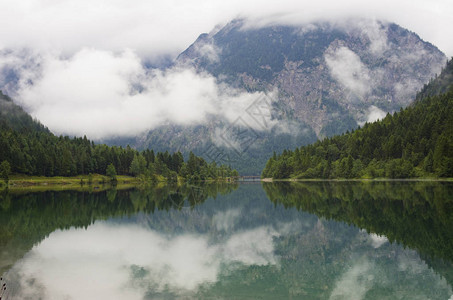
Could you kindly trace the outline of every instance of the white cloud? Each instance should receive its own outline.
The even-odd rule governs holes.
[[[205,73],[198,73],[192,69],[171,68],[165,71],[154,69],[149,71],[144,68],[140,59],[133,51],[129,50],[118,53],[85,48],[69,58],[63,58],[53,55],[46,55],[41,60],[39,72],[35,70],[33,76],[22,74],[15,97],[31,114],[56,133],[82,136],[86,134],[89,138],[98,139],[116,136],[132,136],[168,122],[181,125],[198,124],[206,121],[211,114],[233,122],[262,93],[245,93],[218,84],[214,77]]]
[[[209,62],[214,63],[219,61],[219,55],[221,51],[221,49],[217,47],[212,43],[205,43],[200,45],[196,45],[196,51],[198,52],[198,56],[205,57]]]
[[[373,105],[371,105],[368,110],[368,113],[367,122],[370,123],[374,122],[378,120],[382,120],[386,116],[386,112]]]
[[[163,55],[175,56],[193,42],[200,33],[210,31],[217,23],[224,23],[238,16],[253,18],[257,24],[276,23],[306,23],[320,18],[325,19],[348,17],[368,17],[393,21],[418,33],[424,38],[437,45],[449,55],[453,55],[453,41],[447,37],[451,36],[453,5],[450,0],[375,0],[371,1],[351,0],[336,1],[328,0],[321,0],[313,2],[286,0],[279,1],[237,0],[226,1],[216,0],[167,1],[163,0],[146,1],[142,0],[66,0],[62,1],[48,0],[3,0],[0,4],[0,47],[27,47],[43,49],[58,49],[69,55],[78,52],[83,46],[116,51],[126,48],[133,48],[143,58],[155,59]]]
[[[366,293],[373,285],[373,277],[372,273],[374,265],[365,259],[354,264],[350,269],[345,272],[337,282],[331,294],[329,299],[333,300],[336,299],[340,299],[359,300],[363,299]]]
[[[338,49],[328,49],[325,54],[324,57],[331,74],[338,82],[351,91],[361,97],[363,97],[370,92],[370,78],[369,71],[365,65],[361,62],[360,57],[348,48],[341,45]]]
[[[385,236],[374,234],[376,233],[374,233],[369,234],[369,235],[371,242],[372,246],[377,249],[378,248],[379,248],[384,244],[388,242],[388,240]]]
[[[367,110],[364,115],[364,119],[363,117],[362,120],[357,122],[359,126],[363,126],[366,122],[371,123],[376,121],[381,120],[385,118],[387,114],[388,113],[384,111],[373,105],[371,105]]]
[[[337,22],[339,26],[343,27],[348,31],[354,36],[355,35],[358,39],[363,33],[367,36],[370,42],[369,49],[371,53],[377,56],[382,55],[384,51],[388,48],[388,45],[386,29],[388,25],[379,21],[375,19],[370,19],[356,18],[351,24],[350,20],[346,20],[341,22]]]
[[[275,264],[277,263],[277,259],[274,254],[273,237],[278,235],[277,231],[265,226],[264,226],[234,234],[228,240],[222,250],[223,254],[229,261],[242,263],[248,265],[262,265]]]
[[[224,230],[222,231],[227,231],[233,228],[239,219],[241,215],[241,213],[239,209],[229,209],[229,210],[218,212],[213,216],[213,220],[212,220],[216,227],[218,231]]]

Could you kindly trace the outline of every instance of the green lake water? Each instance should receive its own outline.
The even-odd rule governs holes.
[[[0,193],[0,272],[8,289],[1,299],[289,299],[453,299],[453,183],[424,182],[299,182],[295,183],[257,183],[172,187],[95,192],[80,192]]]

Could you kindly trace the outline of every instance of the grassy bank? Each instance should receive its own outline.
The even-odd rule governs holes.
[[[93,174],[92,176],[86,175],[82,175],[70,177],[50,177],[38,176],[16,175],[11,175],[9,180],[8,189],[12,191],[17,190],[35,191],[58,190],[82,190],[80,191],[101,190],[111,188],[112,184],[109,177],[97,174]],[[141,183],[141,182],[138,178],[129,176],[119,175],[117,177],[116,188],[121,189],[133,187]],[[0,189],[4,189],[8,186],[1,184]]]
[[[55,191],[64,190],[91,191],[100,191],[112,188],[113,184],[108,176],[98,174],[88,175],[81,175],[70,177],[51,177],[39,176],[17,175],[10,175],[9,185],[0,180],[0,190],[4,190],[7,188],[11,191],[26,191],[30,192],[37,191],[47,191],[51,190]],[[167,179],[161,175],[156,175],[153,181],[141,176],[137,177],[122,175],[117,175],[117,180],[115,184],[115,189],[126,189],[141,186],[147,186],[148,184],[157,185],[164,185],[168,183]],[[231,178],[223,178],[216,180],[208,180],[204,182],[232,182]],[[177,184],[179,185],[185,183],[184,179],[178,176]]]

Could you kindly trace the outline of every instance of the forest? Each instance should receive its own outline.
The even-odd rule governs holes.
[[[383,120],[372,123],[366,123],[363,127],[344,134],[318,141],[316,143],[291,150],[285,150],[279,156],[275,153],[268,161],[262,173],[262,177],[279,179],[288,178],[320,178],[324,179],[335,178],[408,178],[435,177],[453,177],[453,91],[452,84],[453,64],[451,59],[438,78],[434,79],[422,89],[414,103],[408,107],[392,114],[388,114]]]
[[[131,175],[154,179],[159,176],[171,181],[176,181],[178,176],[191,181],[206,180],[214,180],[238,175],[236,170],[224,165],[218,165],[214,162],[208,163],[202,158],[190,153],[186,162],[181,153],[157,152],[148,149],[140,152],[130,147],[111,147],[104,144],[96,144],[85,137],[81,138],[64,136],[56,136],[11,101],[7,96],[0,94],[0,176],[7,182],[9,173],[42,176],[71,176],[97,173],[108,176],[114,179],[116,175]]]

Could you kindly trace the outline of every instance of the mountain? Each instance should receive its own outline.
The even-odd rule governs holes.
[[[297,148],[293,151],[284,151],[282,155],[272,157],[268,161],[262,175],[263,177],[284,178],[358,178],[362,177],[371,178],[379,177],[398,178],[425,177],[453,177],[453,60],[450,60],[440,75],[434,79],[418,94],[414,103],[397,113],[387,115],[383,120],[372,123],[366,123],[364,127],[349,133],[322,140],[312,145]]]
[[[306,123],[320,136],[330,135],[343,132],[356,126],[357,122],[367,121],[370,105],[385,111],[394,111],[409,104],[420,88],[439,72],[446,61],[446,56],[434,46],[421,40],[417,35],[395,24],[366,20],[352,20],[339,23],[314,23],[301,26],[274,26],[255,28],[243,20],[235,20],[216,32],[201,35],[191,46],[178,57],[177,62],[184,65],[191,65],[200,70],[204,70],[233,85],[251,91],[260,90],[271,91],[278,88],[278,101],[280,108],[296,119]]]
[[[247,135],[247,140],[253,140],[252,146],[238,151],[223,141],[218,141],[218,133],[227,131],[236,125],[216,117],[206,124],[184,127],[169,124],[150,131],[146,134],[128,142],[140,149],[151,147],[163,150],[179,150],[186,154],[191,150],[210,159],[206,153],[213,144],[216,149],[216,155],[229,158],[222,162],[229,162],[242,174],[258,174],[273,151],[280,152],[286,149],[315,142],[319,138],[340,134],[379,117],[384,117],[386,112],[393,112],[410,104],[417,91],[440,71],[446,60],[445,55],[431,44],[422,40],[414,33],[395,24],[377,21],[356,19],[336,23],[322,22],[299,25],[270,25],[257,27],[244,20],[235,20],[209,33],[201,34],[195,42],[177,57],[175,67],[192,68],[198,72],[213,75],[219,84],[241,91],[266,93],[271,119],[278,125],[270,130],[257,130]],[[122,139],[107,143],[121,144]]]

